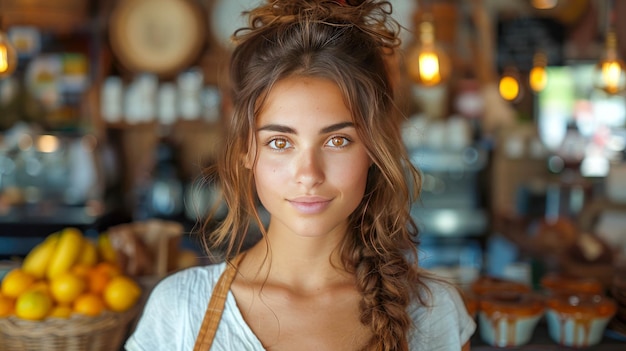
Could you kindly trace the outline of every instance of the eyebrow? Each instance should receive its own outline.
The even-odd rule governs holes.
[[[297,134],[296,130],[288,126],[276,124],[267,124],[257,129],[257,131],[271,131],[289,134]],[[330,133],[348,127],[354,127],[354,122],[342,122],[340,123],[334,124],[323,128],[320,130],[320,134]]]

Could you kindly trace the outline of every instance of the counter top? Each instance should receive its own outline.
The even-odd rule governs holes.
[[[472,351],[500,351],[507,350],[530,351],[574,350],[576,348],[571,348],[559,345],[552,340],[549,336],[546,321],[542,321],[537,325],[530,343],[517,347],[503,348],[490,346],[486,344],[481,340],[478,329],[476,331],[471,340],[471,347]],[[626,350],[626,336],[607,330],[600,344],[581,349],[587,351],[622,351]]]

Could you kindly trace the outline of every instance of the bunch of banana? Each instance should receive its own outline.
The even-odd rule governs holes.
[[[22,264],[22,269],[27,272],[40,279],[45,277],[48,265],[55,251],[60,233],[56,231],[56,233],[51,234],[41,243],[32,249],[25,258]]]
[[[98,247],[88,238],[83,235],[81,231],[75,228],[64,228],[63,230],[51,234],[41,243],[33,248],[25,258],[22,264],[22,269],[26,272],[31,274],[37,278],[52,278],[71,269],[76,264],[82,264],[88,266],[93,266],[99,261]]]
[[[117,255],[115,249],[114,249],[107,232],[104,232],[98,235],[97,244],[97,250],[101,260],[112,263],[117,263]]]

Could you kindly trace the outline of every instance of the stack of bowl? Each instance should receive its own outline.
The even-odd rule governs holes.
[[[530,340],[536,327],[544,312],[544,302],[541,296],[532,292],[529,286],[517,282],[491,277],[483,276],[472,284],[471,291],[476,297],[478,301],[478,315],[480,336],[485,343],[497,347],[513,347],[527,344]]]
[[[546,276],[542,279],[541,284],[546,293],[546,309],[545,314],[549,334],[552,340],[560,345],[570,347],[586,347],[598,344],[601,340],[607,326],[615,314],[617,309],[615,301],[604,294],[604,286],[598,281],[591,278],[570,277],[552,274]]]

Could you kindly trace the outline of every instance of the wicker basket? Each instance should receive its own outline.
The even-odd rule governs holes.
[[[5,351],[119,351],[127,336],[130,324],[137,315],[141,306],[137,306],[123,313],[106,312],[96,317],[90,317],[75,315],[68,319],[50,318],[40,321],[28,321],[13,316],[6,318],[0,318],[0,350]]]

